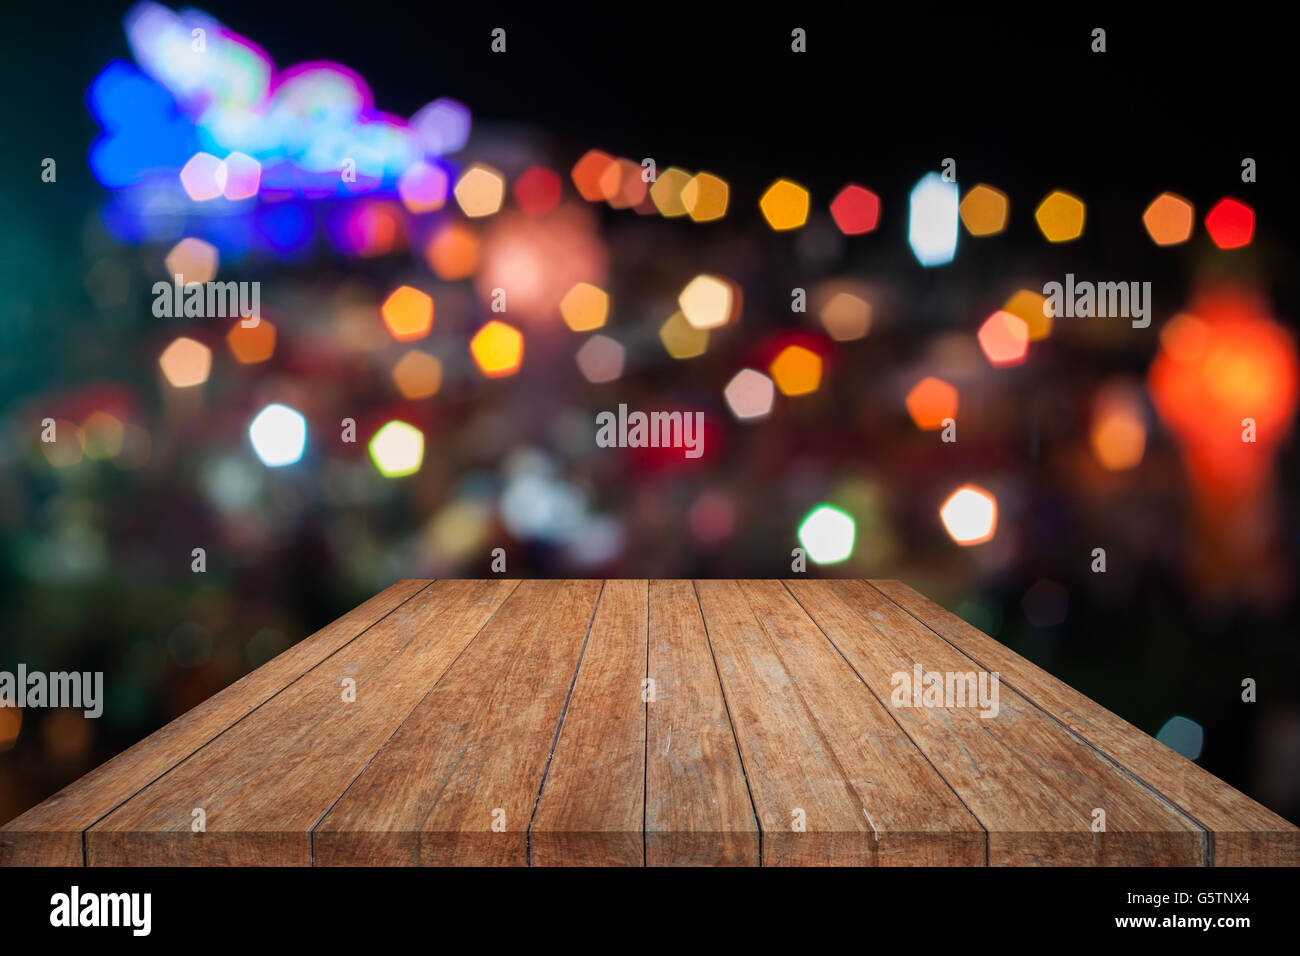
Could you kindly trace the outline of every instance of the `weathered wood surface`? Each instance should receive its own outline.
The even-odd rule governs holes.
[[[743,581],[401,581],[0,829],[0,864],[11,865],[1282,865],[1300,865],[1300,830],[898,581],[837,580]],[[946,677],[948,694],[899,691],[900,674]]]

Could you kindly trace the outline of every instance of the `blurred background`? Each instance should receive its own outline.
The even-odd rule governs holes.
[[[401,577],[488,576],[493,548],[505,548],[508,576],[786,577],[801,546],[811,575],[900,578],[1289,819],[1300,819],[1300,683],[1297,486],[1294,201],[1278,128],[1286,119],[1281,39],[1216,19],[1023,14],[913,18],[862,11],[721,14],[690,6],[498,10],[321,3],[300,9],[224,1],[195,12],[152,4],[22,9],[5,31],[6,106],[0,284],[0,669],[104,671],[105,715],[0,708],[0,822],[10,819]],[[595,415],[619,407],[704,413],[705,450],[597,448]],[[1080,281],[1151,282],[1150,323],[1044,314],[1042,289],[1070,272]],[[155,282],[258,282],[260,320],[155,315]],[[1106,28],[1106,52],[1092,52],[1094,27]],[[805,29],[807,53],[791,51],[794,28]]]

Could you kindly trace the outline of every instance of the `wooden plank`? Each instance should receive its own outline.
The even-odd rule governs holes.
[[[654,697],[647,710],[646,781],[646,865],[758,865],[760,858],[759,832],[695,590],[690,581],[661,580],[649,583],[649,676],[654,682]]]
[[[1047,713],[1151,786],[1190,817],[1211,830],[1212,865],[1300,865],[1300,829],[1061,681],[898,580],[882,580],[869,583],[982,667],[1000,672],[1005,686],[1014,687]]]
[[[320,662],[346,645],[429,585],[427,580],[402,580],[274,658],[30,810],[0,828],[0,865],[83,865],[83,832]]]
[[[779,581],[743,581],[739,585],[753,613],[847,779],[872,829],[870,862],[882,865],[983,865],[986,857],[986,835],[979,823],[877,699]]]
[[[875,842],[866,812],[760,625],[737,581],[696,581],[695,585],[762,835],[762,865],[860,865],[874,863]]]
[[[603,584],[599,581],[523,582],[498,614],[403,724],[314,831],[315,860],[318,864],[525,865],[527,831],[561,715],[571,689]]]
[[[310,865],[310,831],[517,585],[501,579],[485,581],[439,581],[320,664],[86,832],[87,859],[90,865]],[[193,832],[194,811],[203,811],[205,830]]]
[[[646,716],[647,703],[643,691],[647,674],[648,582],[644,580],[611,580],[606,582],[529,832],[530,865],[595,865],[640,866],[644,864],[644,823]]]
[[[997,713],[987,718],[971,706],[917,706],[893,696],[894,674],[913,674],[914,665],[946,675],[974,672],[977,665],[863,581],[788,581],[791,592],[848,659],[862,679],[890,709],[909,736],[945,778],[988,832],[989,861],[991,865],[1020,864],[1196,865],[1205,863],[1205,831],[1153,792],[1047,716],[1010,688],[1000,687]],[[1092,832],[1094,809],[1105,810],[1105,832]]]

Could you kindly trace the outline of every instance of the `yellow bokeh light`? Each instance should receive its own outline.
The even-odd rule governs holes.
[[[165,258],[165,263],[169,276],[181,275],[183,284],[206,283],[216,278],[219,264],[219,253],[215,246],[203,240],[191,237],[180,240],[169,252]]]
[[[761,198],[759,203],[761,212],[771,228],[777,231],[782,231],[800,228],[807,222],[810,200],[808,190],[789,180],[781,179],[771,185]]]
[[[517,329],[501,321],[493,320],[487,323],[475,334],[470,344],[471,354],[483,374],[488,377],[501,377],[513,374],[521,367],[524,349],[523,336]]]
[[[602,327],[607,319],[610,301],[607,292],[590,283],[578,282],[565,294],[560,303],[560,310],[566,324],[573,332],[584,332]]]
[[[687,214],[688,210],[682,198],[683,189],[692,179],[691,174],[676,167],[670,167],[659,173],[649,190],[650,198],[662,216],[669,218],[679,217]]]
[[[1002,311],[1015,315],[1024,321],[1028,328],[1029,341],[1038,341],[1046,338],[1050,335],[1053,323],[1053,317],[1051,307],[1046,298],[1040,294],[1031,290],[1023,289],[1016,292],[1003,306]]]
[[[814,352],[801,346],[791,345],[783,349],[770,364],[769,373],[783,395],[790,396],[804,395],[816,391],[821,381],[823,363],[821,357]]]
[[[709,335],[707,330],[695,328],[688,320],[683,312],[677,311],[660,327],[659,337],[666,351],[672,358],[680,360],[692,358],[704,354],[707,350]]]
[[[419,350],[412,350],[403,356],[392,369],[392,378],[400,393],[407,399],[417,399],[429,397],[438,393],[442,379],[442,365],[436,357]]]
[[[1052,243],[1076,240],[1083,232],[1085,220],[1085,205],[1078,197],[1061,190],[1055,190],[1046,197],[1035,211],[1035,219],[1044,236]]]
[[[478,218],[492,215],[499,211],[504,201],[506,189],[505,177],[491,166],[476,163],[466,170],[455,186],[454,195],[463,213],[469,218]]]
[[[410,341],[427,336],[432,326],[434,317],[434,301],[429,295],[412,287],[404,285],[395,290],[385,301],[381,308],[382,317],[391,334],[399,341]]]
[[[972,235],[980,237],[994,235],[1005,230],[1009,212],[1009,200],[1006,194],[994,187],[981,183],[972,188],[962,200],[959,206],[959,215],[968,232]]]
[[[707,330],[725,325],[732,317],[733,301],[732,286],[725,280],[711,275],[698,275],[680,293],[678,303],[688,322],[696,329]]]
[[[159,359],[159,365],[169,384],[177,388],[193,387],[204,383],[209,377],[211,365],[211,351],[206,345],[187,337],[180,337],[173,341],[162,354]]]
[[[84,431],[73,422],[60,419],[54,422],[53,434],[47,436],[54,440],[48,440],[43,427],[41,436],[40,449],[51,466],[55,467],[67,467],[80,463],[85,452],[86,438]]]
[[[729,187],[725,180],[710,173],[701,172],[690,179],[683,187],[680,194],[681,202],[693,221],[698,222],[712,221],[723,217],[726,213],[729,200]]]

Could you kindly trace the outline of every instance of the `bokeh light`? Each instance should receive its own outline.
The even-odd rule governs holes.
[[[602,180],[608,170],[616,165],[614,158],[601,150],[593,149],[585,153],[572,168],[571,176],[575,186],[582,198],[590,202],[602,201],[608,198],[602,187]]]
[[[394,338],[399,341],[409,341],[419,339],[428,335],[434,320],[434,300],[427,294],[410,286],[403,285],[390,294],[381,307],[381,313],[386,326]]]
[[[1037,341],[1047,338],[1051,333],[1054,317],[1050,303],[1043,295],[1032,290],[1022,289],[1012,295],[1003,306],[1002,311],[1018,317],[1026,323],[1029,342]]]
[[[397,181],[397,190],[405,208],[410,212],[418,214],[431,212],[442,208],[446,203],[451,178],[441,166],[424,162],[418,162],[407,169]]]
[[[561,195],[561,179],[558,174],[547,168],[535,165],[530,167],[517,179],[513,188],[516,203],[524,214],[530,216],[542,216],[554,211],[558,207]]]
[[[724,397],[734,416],[742,422],[752,422],[767,417],[772,411],[775,394],[775,387],[771,378],[759,371],[752,369],[743,369],[732,378],[724,389]]]
[[[580,282],[575,285],[565,294],[560,303],[561,314],[567,326],[574,332],[584,332],[602,327],[607,320],[610,304],[608,294],[599,287],[587,282]]]
[[[427,245],[425,252],[426,260],[436,276],[445,281],[459,280],[473,275],[478,268],[480,257],[480,241],[477,233],[470,226],[452,221],[440,228]]]
[[[1247,246],[1253,237],[1255,218],[1254,210],[1244,203],[1232,198],[1224,198],[1217,203],[1206,216],[1205,224],[1212,241],[1221,249],[1233,249]]]
[[[918,262],[927,267],[943,265],[952,261],[955,256],[958,238],[959,194],[955,183],[945,181],[939,174],[931,172],[922,178],[912,190],[909,201],[909,224],[908,241]]]
[[[1028,352],[1029,332],[1027,323],[1018,316],[1005,311],[999,310],[987,319],[981,326],[978,332],[978,340],[981,348],[989,362],[996,367],[1007,367],[1017,365],[1025,361]]]
[[[816,391],[821,382],[823,362],[821,356],[807,348],[797,345],[791,345],[786,347],[774,358],[769,367],[769,373],[783,395],[790,396],[804,395]]]
[[[659,337],[662,345],[671,357],[679,360],[693,358],[705,354],[708,348],[709,332],[692,325],[683,312],[677,311],[659,328]]]
[[[867,335],[871,327],[872,313],[870,304],[863,296],[847,290],[841,290],[833,293],[822,305],[818,312],[819,320],[829,336],[836,341],[844,342],[861,338]]]
[[[420,350],[412,350],[401,357],[392,369],[392,378],[395,385],[404,398],[412,400],[426,398],[436,394],[441,386],[442,378],[442,364],[435,356]]]
[[[929,431],[941,428],[945,419],[955,419],[958,406],[958,391],[952,384],[935,377],[926,377],[914,385],[908,392],[905,403],[909,414],[918,429]]]
[[[688,210],[682,198],[682,192],[692,178],[691,174],[677,167],[670,167],[658,173],[656,180],[649,188],[650,198],[661,215],[668,219],[687,215]]]
[[[618,379],[623,373],[625,357],[625,349],[620,343],[608,336],[597,334],[587,339],[576,353],[576,362],[585,379],[592,384],[606,383]]]
[[[766,190],[760,200],[760,209],[769,226],[777,232],[801,228],[807,221],[810,203],[810,197],[807,189],[787,179],[779,179]]]
[[[708,172],[700,172],[691,178],[683,187],[680,194],[680,200],[692,220],[696,222],[705,222],[717,220],[725,216],[729,201],[729,184],[720,177]]]
[[[159,364],[165,378],[173,388],[186,388],[200,385],[207,381],[211,367],[211,351],[209,347],[189,337],[179,337],[169,344],[159,358]]]
[[[821,504],[808,513],[798,527],[797,536],[801,546],[810,560],[817,564],[834,564],[848,559],[853,553],[856,530],[854,519],[840,508],[827,504]]]
[[[1009,200],[1006,194],[994,187],[981,183],[969,190],[959,205],[959,215],[966,229],[972,236],[983,237],[999,234],[1005,230],[1009,212]]]
[[[975,485],[968,484],[960,487],[945,500],[940,509],[940,518],[950,537],[959,545],[970,546],[981,544],[991,540],[995,534],[997,521],[997,503],[992,494]]]
[[[371,459],[380,473],[387,478],[397,478],[407,476],[419,471],[422,463],[425,443],[423,431],[408,423],[398,420],[392,420],[383,425],[372,438],[368,446]]]
[[[241,364],[255,364],[267,361],[272,357],[276,344],[276,329],[272,323],[259,317],[254,325],[246,326],[242,320],[237,321],[228,332],[226,338],[227,344],[234,358]]]
[[[1083,234],[1086,212],[1084,202],[1074,195],[1062,190],[1055,190],[1045,197],[1035,211],[1035,219],[1044,237],[1054,243],[1073,241]]]
[[[226,185],[227,171],[225,165],[218,157],[206,152],[198,152],[186,162],[180,171],[179,176],[182,186],[189,198],[197,202],[210,201],[222,196]]]
[[[279,403],[273,403],[262,409],[249,425],[248,433],[250,441],[257,456],[266,467],[281,467],[296,463],[303,457],[307,436],[307,428],[304,416],[294,409]]]
[[[707,330],[725,325],[731,319],[733,306],[733,293],[731,284],[719,277],[701,274],[691,280],[679,295],[678,303],[688,322],[696,329]]]
[[[480,218],[496,214],[501,208],[504,200],[506,187],[505,180],[501,173],[489,166],[476,163],[464,172],[455,186],[454,195],[463,213],[470,218]]]
[[[1145,451],[1147,432],[1146,416],[1139,387],[1126,383],[1113,383],[1100,390],[1094,401],[1094,409],[1089,435],[1091,447],[1100,464],[1109,471],[1129,470],[1140,463]]]
[[[857,184],[849,184],[840,191],[830,205],[830,212],[838,228],[846,235],[861,235],[875,230],[879,222],[880,204],[878,196],[870,190]]]
[[[1185,243],[1193,232],[1194,209],[1191,203],[1184,198],[1171,192],[1164,192],[1154,199],[1143,214],[1142,221],[1148,234],[1156,245],[1163,246]]]
[[[164,260],[169,276],[180,275],[185,284],[210,282],[216,277],[219,263],[219,254],[216,247],[201,239],[190,237],[181,240],[170,250]]]
[[[524,350],[523,336],[516,328],[498,320],[491,320],[476,333],[470,343],[471,354],[482,373],[491,378],[513,375],[521,367]]]

